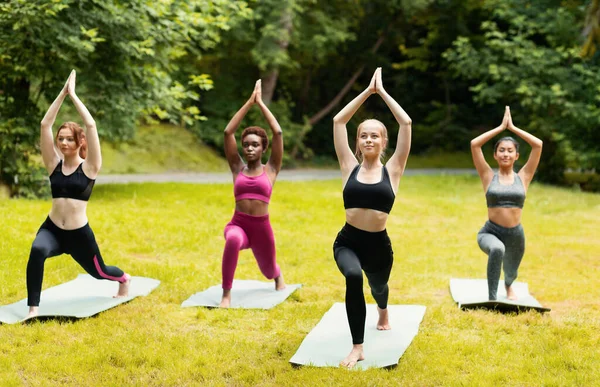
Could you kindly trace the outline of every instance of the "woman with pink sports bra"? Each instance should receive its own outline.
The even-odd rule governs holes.
[[[281,271],[276,261],[275,238],[269,221],[268,206],[273,186],[282,164],[283,150],[282,131],[276,119],[262,100],[261,83],[259,79],[250,98],[232,118],[224,130],[224,149],[234,180],[235,211],[232,219],[226,226],[224,231],[225,243],[222,264],[222,283],[223,293],[220,307],[229,307],[231,302],[231,289],[240,250],[251,248],[261,271],[266,278],[275,280],[275,290],[284,290],[285,285]],[[271,155],[266,165],[262,164],[261,158],[268,148],[268,138],[265,130],[256,126],[247,127],[242,133],[242,150],[245,162],[238,152],[235,133],[241,122],[253,104],[258,104],[273,133]]]

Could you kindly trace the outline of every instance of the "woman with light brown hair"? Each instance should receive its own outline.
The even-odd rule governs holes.
[[[343,197],[346,219],[346,223],[338,234],[333,246],[335,262],[346,280],[346,310],[353,342],[353,347],[350,353],[340,364],[351,369],[358,361],[365,360],[363,347],[366,313],[366,306],[363,291],[363,270],[368,280],[372,294],[378,305],[379,320],[377,324],[377,330],[390,330],[387,306],[389,290],[387,285],[393,264],[393,253],[390,239],[386,230],[386,223],[394,202],[400,179],[404,172],[410,149],[412,120],[401,107],[386,91],[383,86],[380,67],[375,72],[368,88],[342,109],[334,118],[334,145],[342,173],[343,187]],[[395,151],[385,165],[381,162],[388,142],[387,130],[381,121],[370,119],[362,122],[357,129],[356,150],[354,155],[349,146],[346,125],[365,100],[372,94],[379,94],[391,111],[399,125],[398,139]]]
[[[60,93],[50,107],[41,122],[41,150],[43,162],[49,174],[52,194],[52,208],[47,218],[40,228],[32,245],[27,268],[27,278],[29,317],[37,317],[42,285],[45,259],[65,253],[69,254],[94,278],[120,282],[116,297],[123,297],[128,295],[130,276],[117,267],[105,265],[86,215],[87,204],[102,162],[99,138],[95,122],[88,110],[75,93],[76,74],[73,70]],[[52,126],[67,94],[73,102],[85,125],[87,133],[75,122],[64,122],[53,137]]]

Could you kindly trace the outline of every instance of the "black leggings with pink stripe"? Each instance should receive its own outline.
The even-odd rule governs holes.
[[[92,230],[88,224],[78,229],[72,230],[64,230],[55,225],[48,217],[39,229],[32,246],[27,267],[28,306],[39,306],[44,270],[44,263],[47,258],[63,254],[69,254],[92,276],[97,279],[104,279],[121,282],[126,282],[129,276],[116,266],[106,266],[103,261]]]

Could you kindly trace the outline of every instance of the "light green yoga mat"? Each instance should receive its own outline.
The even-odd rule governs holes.
[[[118,298],[112,298],[118,293],[118,282],[103,280],[97,280],[86,274],[80,274],[76,279],[57,286],[42,290],[38,318],[55,317],[83,318],[92,316],[138,297],[147,295],[160,284],[160,280],[142,277],[132,277],[128,297]],[[15,303],[0,307],[0,323],[11,324],[24,321],[28,313],[27,299],[24,299]]]
[[[302,286],[301,284],[287,284],[285,289],[278,291],[274,289],[274,282],[267,282],[251,280],[234,280],[233,283],[231,293],[232,298],[230,308],[259,309],[270,309],[286,300],[291,294]],[[222,289],[221,285],[216,285],[193,295],[182,303],[181,307],[219,307],[222,296]]]
[[[543,307],[529,292],[527,283],[519,282],[514,282],[512,286],[519,300],[508,300],[506,297],[506,292],[503,281],[499,281],[496,301],[489,301],[487,279],[450,279],[450,290],[452,297],[460,309],[475,309],[480,308],[497,310],[503,312],[517,312],[532,309],[542,312],[547,312],[552,309]]]
[[[389,320],[392,330],[379,331],[375,328],[378,320],[378,313],[375,304],[368,304],[365,329],[364,344],[365,360],[358,362],[354,369],[380,368],[393,366],[397,364],[400,358],[407,349],[418,332],[427,307],[419,305],[388,305]],[[338,367],[340,362],[349,354],[352,348],[352,339],[349,327],[344,303],[335,303],[305,338],[297,351],[290,360],[291,364],[321,367]]]

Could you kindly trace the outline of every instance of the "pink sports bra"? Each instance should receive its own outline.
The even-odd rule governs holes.
[[[269,203],[272,192],[272,185],[264,169],[262,174],[258,176],[249,176],[245,175],[241,172],[238,173],[234,183],[234,196],[236,201],[247,199],[254,199]]]

